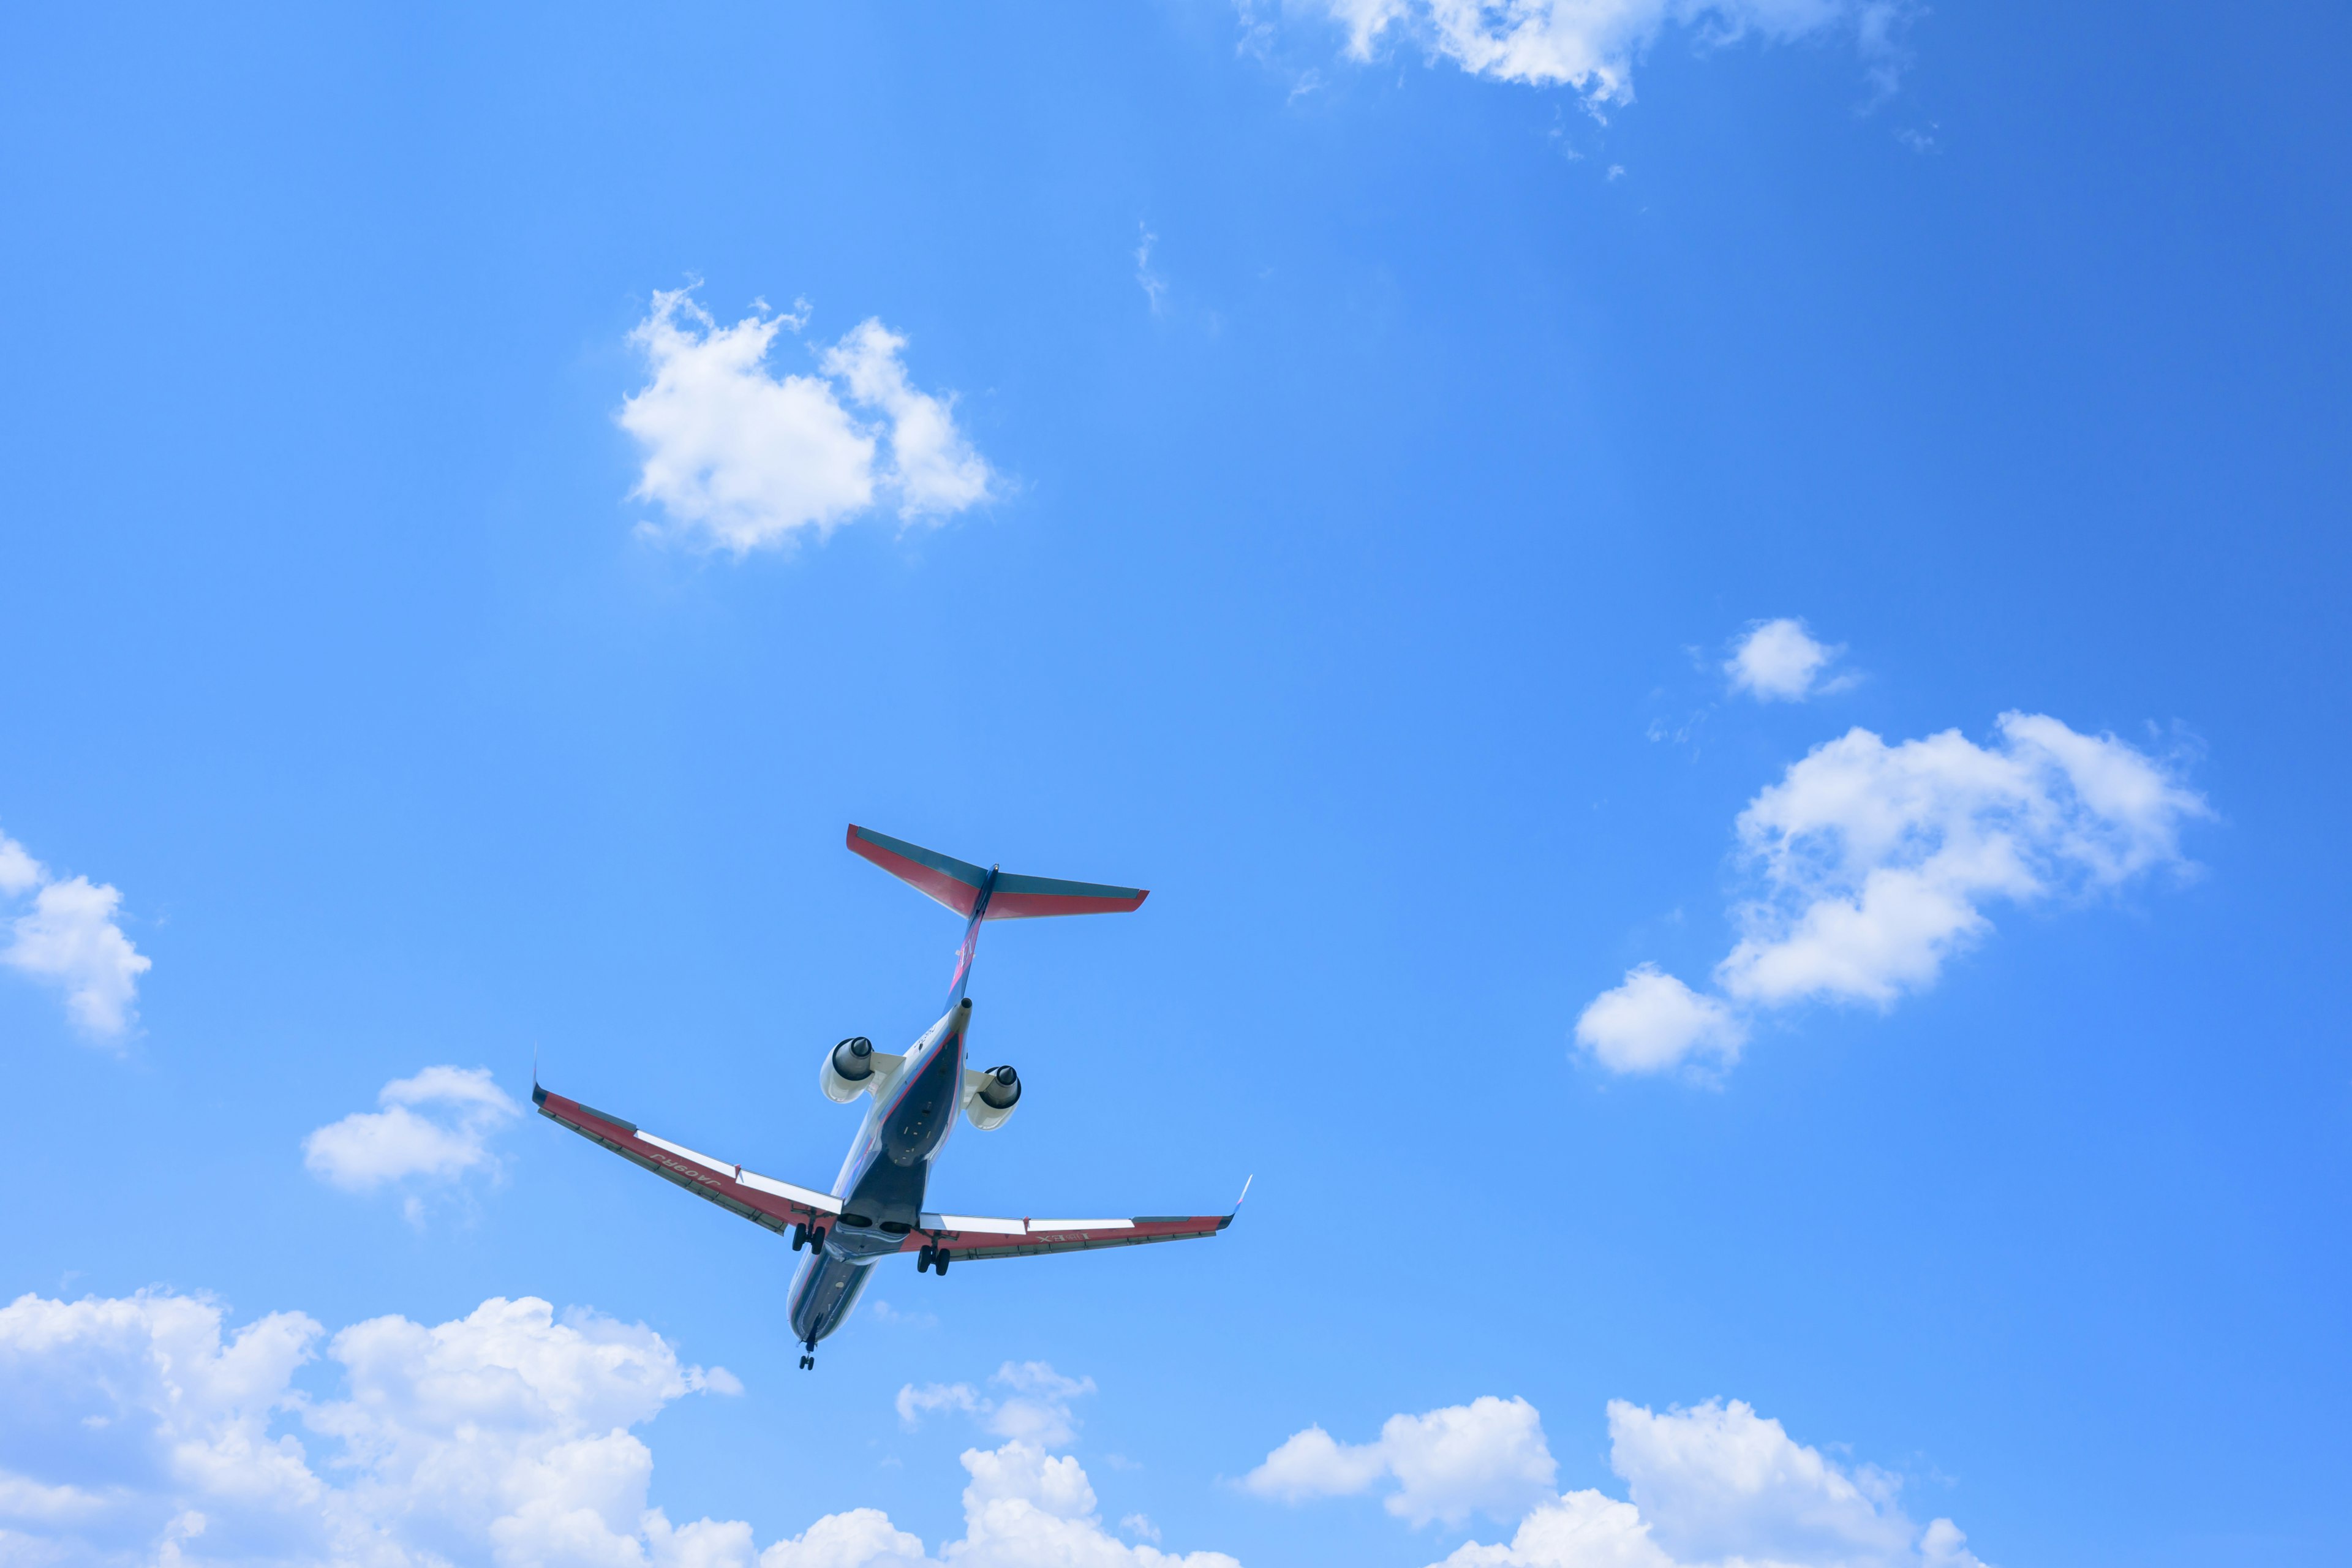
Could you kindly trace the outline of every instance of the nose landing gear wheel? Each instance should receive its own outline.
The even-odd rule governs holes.
[[[803,1354],[800,1359],[799,1364],[801,1370],[813,1370],[814,1363],[814,1356]]]

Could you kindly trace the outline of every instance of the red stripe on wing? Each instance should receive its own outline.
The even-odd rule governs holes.
[[[782,1231],[798,1223],[829,1224],[834,1216],[830,1212],[761,1190],[646,1141],[633,1125],[548,1090],[536,1090],[540,1113],[669,1180],[772,1229]]]

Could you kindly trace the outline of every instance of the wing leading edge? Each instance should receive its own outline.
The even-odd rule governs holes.
[[[534,1085],[532,1096],[541,1114],[710,1202],[779,1233],[789,1232],[795,1224],[824,1224],[840,1212],[840,1200],[820,1192],[775,1180],[647,1133],[626,1121]]]
[[[541,1115],[707,1200],[777,1233],[789,1233],[795,1225],[827,1226],[841,1210],[841,1200],[820,1192],[775,1180],[644,1131],[634,1124],[534,1085],[533,1100]],[[910,1253],[933,1245],[955,1260],[1037,1256],[1212,1237],[1229,1226],[1238,1211],[1210,1215],[1088,1219],[1003,1218],[924,1213],[919,1228],[904,1237],[898,1250]]]

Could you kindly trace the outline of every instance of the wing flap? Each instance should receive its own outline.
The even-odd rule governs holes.
[[[541,1114],[701,1197],[773,1231],[785,1232],[796,1224],[821,1223],[840,1212],[840,1201],[821,1192],[774,1180],[639,1130],[635,1126],[534,1085],[533,1097]]]

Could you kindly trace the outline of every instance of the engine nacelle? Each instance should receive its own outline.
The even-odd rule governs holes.
[[[1012,1115],[1021,1097],[1021,1083],[1016,1071],[1009,1064],[983,1071],[967,1070],[963,1110],[976,1130],[988,1131],[1000,1126]]]
[[[828,1099],[839,1103],[848,1103],[871,1087],[876,1070],[875,1053],[871,1040],[864,1037],[855,1037],[840,1041],[824,1058],[820,1069],[820,1089]]]

